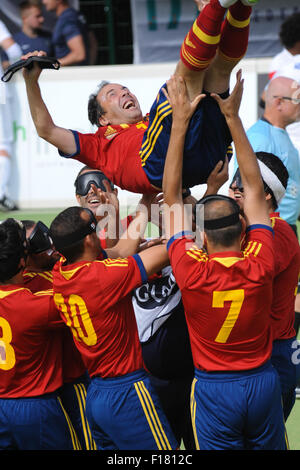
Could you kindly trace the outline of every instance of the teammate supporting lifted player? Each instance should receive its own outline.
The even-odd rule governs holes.
[[[172,109],[161,88],[149,114],[143,117],[137,98],[125,87],[120,84],[104,82],[89,99],[89,117],[91,122],[99,127],[96,133],[84,134],[57,126],[53,121],[42,98],[38,82],[41,69],[36,66],[30,71],[24,69],[24,76],[31,113],[38,135],[58,148],[62,156],[76,159],[91,167],[100,169],[114,183],[121,188],[138,193],[152,192],[161,189],[164,165],[170,134],[172,119]],[[230,73],[247,51],[251,6],[258,0],[211,0],[199,14],[181,46],[180,57],[174,74],[184,77],[191,101],[201,93],[201,100],[189,124],[184,152],[183,177],[183,187],[188,188],[205,182],[218,161],[224,160],[232,139],[226,122],[216,102],[208,94],[217,93],[224,97],[228,96]],[[44,55],[42,51],[36,51],[34,55]]]

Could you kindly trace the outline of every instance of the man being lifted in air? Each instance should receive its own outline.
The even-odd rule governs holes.
[[[24,77],[32,118],[39,136],[59,149],[60,156],[76,159],[93,168],[100,169],[114,183],[121,188],[136,193],[154,192],[161,189],[164,165],[169,140],[172,121],[172,109],[161,88],[149,114],[144,118],[137,98],[125,87],[117,83],[102,82],[95,94],[90,96],[88,108],[90,121],[98,127],[97,132],[85,134],[59,127],[53,121],[42,98],[38,82],[41,69],[36,65],[31,71],[24,69]],[[202,98],[190,122],[184,152],[183,177],[183,187],[188,188],[204,183],[218,161],[224,160],[232,139],[227,124],[215,100],[210,97],[210,93],[217,93],[223,98],[228,96],[230,73],[247,51],[250,18],[252,6],[257,0],[211,0],[202,9],[182,44],[175,74],[183,77],[191,100],[201,93]],[[34,55],[43,55],[42,50]]]

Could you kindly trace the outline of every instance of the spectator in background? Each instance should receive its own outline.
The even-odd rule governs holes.
[[[11,160],[13,137],[13,128],[12,123],[13,119],[12,114],[12,94],[10,90],[10,85],[1,82],[0,95],[0,211],[15,210],[19,207],[9,198],[7,194],[11,173]],[[13,62],[20,58],[22,53],[20,48],[2,21],[0,21],[0,46],[6,53],[9,61]],[[0,62],[0,76],[3,75],[2,65]]]
[[[279,157],[286,167],[289,174],[289,178],[286,193],[279,205],[278,211],[280,212],[282,218],[290,224],[296,233],[296,224],[300,211],[300,162],[297,150],[293,144],[286,130],[287,126],[300,119],[300,101],[299,97],[300,89],[300,85],[295,85],[295,81],[286,77],[277,77],[270,81],[265,92],[265,108],[263,116],[247,131],[247,135],[252,147],[255,152],[266,152],[271,153]]]
[[[274,57],[271,63],[269,77],[271,79],[280,75],[290,78],[300,83],[300,11],[290,16],[282,23],[279,35],[282,44],[284,48],[281,52]],[[287,131],[294,145],[297,149],[299,153],[299,159],[300,157],[300,124],[296,121],[287,127]]]
[[[88,65],[90,60],[89,55],[89,33],[83,16],[74,9],[69,6],[68,0],[41,0],[47,11],[51,11],[55,12],[57,19],[52,36],[52,40],[54,48],[54,55],[60,62],[62,66],[79,65]]]
[[[39,0],[25,0],[19,5],[22,24],[22,29],[13,35],[14,40],[21,48],[23,54],[27,54],[29,52],[37,50],[42,50],[46,52],[48,56],[53,55],[53,49],[51,39],[51,33],[41,30],[44,20],[41,4]],[[8,60],[7,56],[4,52],[3,57],[4,60]]]
[[[296,60],[300,61],[300,12],[291,15],[282,23],[279,34],[280,40],[283,46],[283,50],[274,57],[271,63],[269,77],[270,78],[279,70],[284,68],[292,63]]]

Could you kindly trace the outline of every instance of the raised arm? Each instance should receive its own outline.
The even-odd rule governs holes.
[[[65,154],[73,155],[76,151],[76,142],[73,134],[70,130],[56,126],[43,100],[38,81],[41,71],[40,67],[36,63],[34,66],[31,70],[23,69],[23,75],[25,82],[26,89],[31,115],[38,134],[42,138],[59,149]],[[35,55],[40,55],[38,56],[47,55],[43,52],[39,52],[35,51],[34,53],[30,53],[22,57],[22,59],[26,59],[30,56]]]
[[[186,85],[182,77],[176,76],[172,76],[167,82],[167,91],[163,90],[171,105],[173,110],[171,132],[164,170],[163,180],[164,210],[165,236],[168,240],[175,234],[183,230],[191,230],[191,220],[188,219],[184,206],[182,198],[182,178],[183,156],[185,138],[190,119],[200,101],[205,96],[204,94],[198,95],[193,101],[189,101]]]
[[[119,258],[117,257],[125,258],[134,254],[138,252],[142,240],[149,220],[149,208],[151,205],[151,201],[155,199],[156,194],[145,194],[141,199],[137,207],[135,216],[125,232],[121,236],[119,240],[114,247],[106,250],[107,256],[111,258]]]
[[[269,213],[265,196],[261,175],[256,156],[249,142],[241,120],[239,116],[239,109],[243,92],[243,82],[241,70],[237,72],[237,81],[233,91],[227,99],[223,100],[216,94],[211,95],[218,103],[222,112],[224,115],[231,133],[235,148],[236,154],[244,189],[244,211],[248,225],[257,224],[261,224],[270,225]]]

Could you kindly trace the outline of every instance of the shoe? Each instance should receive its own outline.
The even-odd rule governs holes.
[[[4,195],[2,199],[0,201],[0,211],[5,211],[5,212],[18,210],[18,207],[11,199]]]
[[[241,3],[247,6],[253,6],[257,4],[259,0],[241,0]]]
[[[296,391],[295,389],[296,394],[296,398],[299,399],[300,397],[300,386],[296,387]]]

